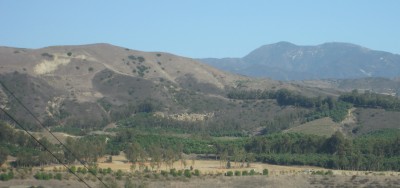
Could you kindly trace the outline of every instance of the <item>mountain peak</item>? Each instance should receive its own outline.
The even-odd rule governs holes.
[[[282,46],[297,46],[295,44],[285,41],[282,41],[272,44],[269,45]]]

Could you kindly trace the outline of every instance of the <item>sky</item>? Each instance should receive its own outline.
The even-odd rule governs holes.
[[[57,45],[74,45],[96,43],[107,43],[132,49],[144,51],[160,51],[193,58],[200,58],[213,57],[219,58],[228,57],[243,57],[253,50],[263,45],[286,41],[299,45],[316,45],[328,42],[344,42],[357,44],[371,49],[400,54],[400,1],[396,0],[284,0],[119,0],[112,1],[100,0],[71,0],[65,1],[43,0],[0,0],[0,46],[4,46],[28,48],[38,48]]]

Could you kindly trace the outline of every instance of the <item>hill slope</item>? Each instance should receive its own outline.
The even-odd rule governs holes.
[[[201,61],[221,69],[249,76],[262,77],[267,77],[279,80],[299,80],[322,79],[339,79],[369,77],[383,77],[390,78],[397,77],[400,73],[400,55],[379,51],[372,50],[352,44],[344,43],[326,43],[315,46],[300,46],[285,42],[274,43],[276,44],[265,45],[251,52],[246,56],[242,58],[232,58],[216,59],[214,58],[200,59]]]

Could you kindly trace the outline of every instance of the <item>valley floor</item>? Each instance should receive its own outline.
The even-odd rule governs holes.
[[[302,188],[315,187],[400,187],[400,172],[380,172],[358,171],[332,170],[332,175],[317,175],[312,173],[320,171],[328,172],[328,169],[306,166],[287,166],[273,165],[261,163],[252,163],[249,168],[241,168],[239,163],[232,162],[232,169],[225,169],[223,164],[216,160],[187,160],[187,169],[191,166],[195,169],[200,170],[202,176],[189,178],[168,176],[168,177],[159,176],[156,178],[148,178],[136,176],[132,177],[132,182],[147,187],[169,187],[173,188],[218,187],[294,187]],[[0,181],[0,188],[6,187],[15,188],[26,188],[32,186],[55,187],[59,188],[86,187],[83,183],[78,181],[70,174],[69,179],[57,180],[37,180],[32,177],[24,179],[15,179],[8,181]],[[121,170],[124,172],[130,172],[130,163],[128,163],[123,155],[118,156],[113,156],[113,163],[99,162],[99,167],[104,169],[110,167],[114,171]],[[269,170],[269,176],[258,175],[250,176],[236,176],[228,177],[223,175],[228,171],[249,171],[253,169],[260,174],[264,168]],[[84,178],[91,187],[101,187],[99,181],[87,173]],[[186,168],[179,161],[174,163],[173,168],[180,169]],[[123,179],[116,182],[119,187],[124,187],[125,181],[125,176]],[[55,168],[60,166],[49,166],[43,169],[50,172]],[[164,170],[169,170],[167,166],[162,165],[157,171]]]

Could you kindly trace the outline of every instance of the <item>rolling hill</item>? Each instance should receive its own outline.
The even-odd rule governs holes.
[[[251,104],[245,104],[241,101],[233,101],[226,98],[226,91],[234,88],[257,89],[275,89],[284,88],[311,93],[315,92],[287,83],[264,79],[256,79],[224,72],[198,62],[192,59],[159,52],[143,52],[106,44],[92,44],[77,46],[56,46],[37,49],[27,49],[7,47],[0,47],[0,80],[47,126],[71,127],[87,130],[100,129],[111,123],[116,122],[142,112],[152,112],[165,119],[177,121],[184,120],[190,122],[195,121],[204,116],[207,120],[207,126],[219,129],[224,126],[228,127],[235,126],[235,132],[250,132],[257,129],[260,121],[264,121],[273,115],[266,117],[264,108],[268,105],[274,110],[273,114],[283,114],[295,111],[291,108],[281,108],[273,102],[258,104],[258,108],[252,108]],[[4,106],[22,122],[31,128],[35,129],[35,122],[10,94],[5,88],[0,88],[1,105]],[[3,119],[7,119],[4,114],[0,114]]]

